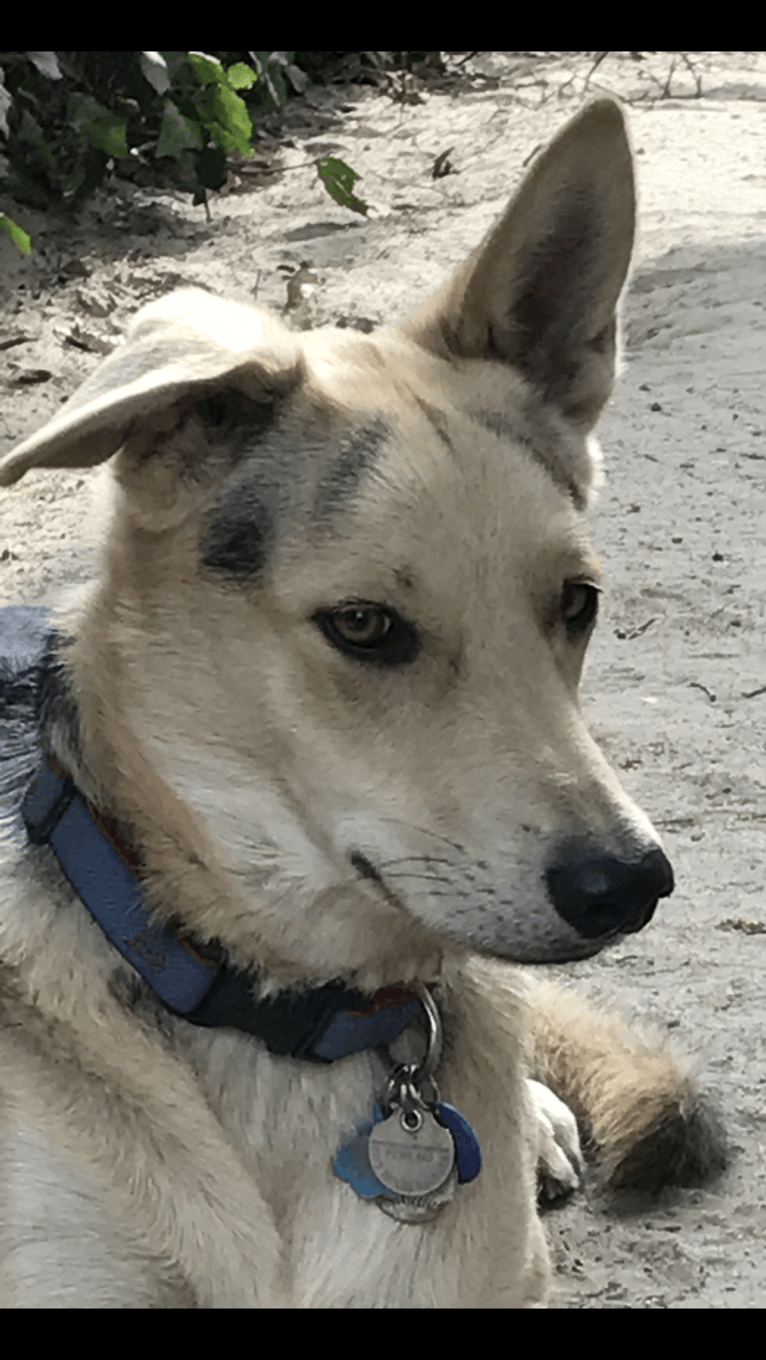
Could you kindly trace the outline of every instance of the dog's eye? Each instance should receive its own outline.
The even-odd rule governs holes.
[[[595,620],[598,610],[598,588],[589,582],[573,581],[566,582],[563,588],[560,607],[561,618],[570,634],[578,634],[588,629]]]
[[[361,601],[350,602],[335,610],[319,611],[314,615],[314,621],[333,645],[348,655],[360,660],[385,665],[396,665],[413,659],[419,648],[417,629],[394,611],[375,604]]]
[[[345,609],[334,614],[332,620],[335,630],[344,641],[363,647],[380,645],[393,626],[390,614],[376,608],[364,606]]]

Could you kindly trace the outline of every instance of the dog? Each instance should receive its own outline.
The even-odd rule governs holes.
[[[611,1185],[650,1185],[708,1171],[719,1154],[696,1085],[670,1053],[522,966],[584,959],[647,924],[674,879],[659,838],[590,737],[578,707],[578,680],[599,604],[600,572],[584,523],[599,468],[590,433],[613,387],[619,302],[629,268],[634,228],[633,164],[620,107],[604,98],[585,107],[537,159],[504,214],[446,287],[404,323],[364,334],[334,328],[295,334],[275,315],[193,289],[168,295],[139,311],[125,340],[48,424],[1,460],[0,483],[9,486],[35,467],[84,468],[107,462],[112,514],[99,573],[81,602],[58,619],[19,612],[3,675],[5,864],[1,899],[2,1297],[6,1306],[196,1307],[535,1306],[546,1302],[551,1271],[536,1188],[570,1189],[581,1177],[573,1113]]]

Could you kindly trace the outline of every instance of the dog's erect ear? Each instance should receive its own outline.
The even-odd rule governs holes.
[[[13,483],[32,467],[86,467],[102,462],[115,453],[133,432],[185,397],[212,393],[225,386],[266,401],[290,390],[301,380],[300,350],[296,338],[273,314],[190,289],[168,295],[143,309],[132,323],[125,342],[94,373],[47,425],[0,460],[0,486]]]
[[[437,355],[501,360],[521,370],[543,397],[583,430],[591,428],[611,391],[614,377],[617,303],[628,271],[633,241],[635,206],[632,158],[621,111],[612,100],[594,101],[565,127],[535,164],[502,217],[445,288],[402,325],[406,334]]]

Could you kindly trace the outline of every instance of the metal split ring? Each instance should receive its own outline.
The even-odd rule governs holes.
[[[415,1074],[416,1081],[426,1080],[432,1076],[436,1069],[440,1060],[442,1049],[443,1032],[439,1012],[428,988],[418,982],[413,988],[420,1000],[426,1015],[428,1023],[427,1048],[425,1058]]]
[[[407,1118],[428,1110],[433,1101],[438,1100],[438,1090],[433,1074],[439,1062],[442,1049],[442,1028],[438,1010],[427,988],[418,983],[413,986],[420,1000],[427,1020],[426,1053],[421,1063],[409,1063],[393,1066],[387,1052],[380,1052],[390,1069],[382,1102],[388,1107],[398,1106]],[[432,1088],[427,1100],[421,1088],[425,1083]]]

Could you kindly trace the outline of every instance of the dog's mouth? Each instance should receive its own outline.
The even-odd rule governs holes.
[[[382,874],[370,860],[359,851],[352,851],[349,857],[351,864],[360,877],[375,884],[388,903],[403,912],[407,911],[406,903],[390,888]]]
[[[359,852],[352,852],[350,855],[350,861],[352,865],[361,877],[371,880],[377,883],[381,886],[385,886],[380,874],[373,864],[363,855]]]

